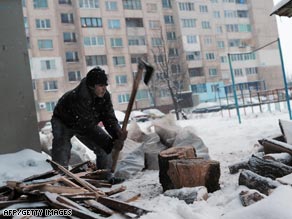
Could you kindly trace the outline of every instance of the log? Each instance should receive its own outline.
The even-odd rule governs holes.
[[[292,173],[292,167],[286,165],[282,163],[275,161],[268,160],[262,159],[256,156],[252,155],[248,162],[249,169],[254,172],[260,175],[265,177],[269,177],[273,179],[279,178],[289,174]]]
[[[248,162],[249,161],[243,161],[241,162],[235,163],[235,164],[228,166],[230,174],[234,174],[238,173],[240,169],[249,169]]]
[[[277,161],[287,165],[291,166],[292,162],[292,156],[288,153],[283,152],[281,153],[275,153],[263,155],[265,156],[263,158],[267,160]]]
[[[85,201],[86,204],[92,208],[94,212],[101,214],[108,217],[109,216],[113,215],[115,212],[98,202],[94,200],[89,200]]]
[[[184,159],[195,158],[196,156],[195,149],[191,146],[187,146],[183,147],[173,147],[166,150],[161,151],[158,156],[159,170],[159,180],[163,188],[163,192],[169,189],[174,189],[174,186],[169,177],[167,173],[167,172],[169,168],[169,162],[170,160],[179,159]]]
[[[251,189],[255,189],[262,193],[266,195],[268,195],[276,188],[281,185],[280,183],[276,181],[266,177],[261,176],[249,170],[244,170],[240,173],[239,178],[239,185],[243,185]]]
[[[168,175],[171,180],[173,184],[175,189],[178,189],[184,187],[188,187],[205,186],[209,192],[213,192],[220,189],[219,181],[220,175],[220,164],[218,161],[210,160],[206,160],[199,158],[195,159],[179,160],[173,160],[169,161],[169,166]]]
[[[255,191],[256,192],[248,191],[241,191],[240,194],[239,194],[242,205],[245,206],[245,207],[250,205],[261,200],[266,197],[264,195],[260,193]]]
[[[272,139],[267,138],[265,139],[259,140],[259,142],[264,148],[264,149],[265,154],[275,153],[279,153],[283,152],[290,153],[288,154],[292,155],[292,145],[288,144],[284,142],[279,141]]]

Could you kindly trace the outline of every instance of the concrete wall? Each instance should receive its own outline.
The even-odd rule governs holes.
[[[1,102],[0,109],[0,154],[15,152],[25,148],[30,148],[39,151],[40,149],[40,142],[37,127],[37,122],[35,106],[33,97],[32,84],[25,34],[21,0],[1,0],[0,3],[0,83],[0,98]]]

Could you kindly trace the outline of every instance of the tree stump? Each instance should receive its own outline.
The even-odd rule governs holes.
[[[177,160],[173,160],[169,161],[169,166],[168,175],[173,184],[175,188],[189,187],[204,186],[207,188],[208,192],[213,192],[220,189],[219,181],[220,175],[220,162],[211,160],[206,160],[199,158],[195,159]]]
[[[171,189],[174,189],[174,186],[169,177],[167,173],[167,172],[169,168],[169,162],[170,160],[179,159],[185,159],[194,158],[196,157],[196,153],[194,147],[190,146],[186,146],[182,147],[173,147],[166,150],[161,151],[158,156],[159,168],[159,179],[164,191]]]

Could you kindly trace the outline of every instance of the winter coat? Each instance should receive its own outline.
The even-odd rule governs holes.
[[[107,132],[111,135],[113,139],[118,139],[118,133],[121,129],[118,123],[118,121],[114,113],[113,106],[111,100],[110,95],[107,90],[104,97],[100,98],[96,96],[92,90],[87,87],[85,77],[76,88],[64,94],[59,100],[53,112],[53,116],[59,119],[69,128],[75,130],[80,133],[85,133],[89,130],[93,128],[100,122],[102,122]]]

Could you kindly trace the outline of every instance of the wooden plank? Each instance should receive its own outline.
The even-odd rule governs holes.
[[[54,164],[58,169],[68,176],[73,178],[75,180],[80,184],[90,191],[95,193],[97,198],[102,195],[105,195],[105,193],[99,190],[92,185],[87,182],[79,177],[77,176],[76,176],[65,168],[57,163],[51,160],[47,160],[47,162]]]
[[[108,196],[112,196],[110,195],[116,194],[122,192],[126,190],[126,186],[119,186],[121,187],[117,187],[117,188],[110,191],[104,193]]]
[[[149,213],[150,211],[134,206],[121,201],[115,200],[111,198],[107,197],[101,197],[101,196],[96,200],[100,203],[118,212],[123,213],[132,213],[138,215],[136,216],[141,216],[141,215]]]
[[[83,201],[92,208],[94,209],[94,211],[105,216],[110,216],[114,214],[115,212],[113,211],[109,208],[94,200],[86,200],[88,201]]]

